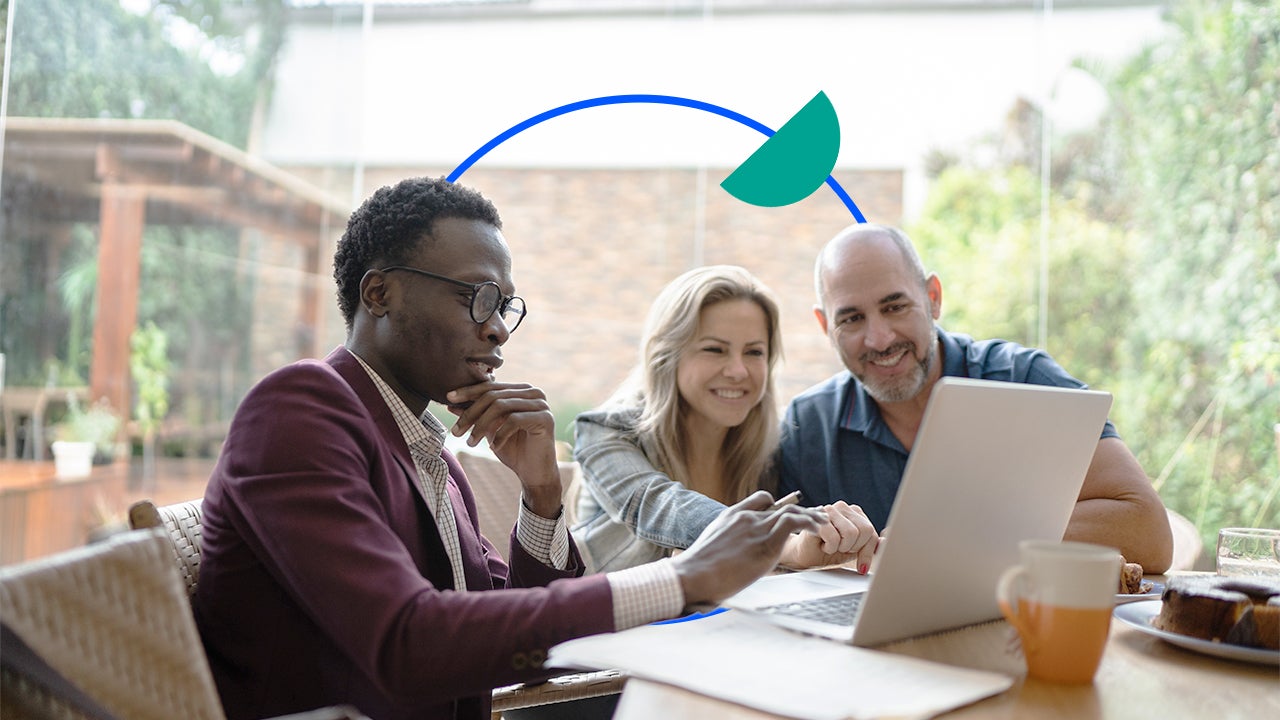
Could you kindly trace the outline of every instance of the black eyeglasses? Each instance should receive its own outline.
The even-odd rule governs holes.
[[[408,271],[470,289],[472,293],[470,301],[470,317],[478,324],[485,324],[497,311],[510,334],[516,330],[526,315],[526,306],[524,300],[517,296],[504,296],[499,286],[493,280],[479,283],[469,283],[408,266],[391,266],[378,270],[383,273],[398,270]]]

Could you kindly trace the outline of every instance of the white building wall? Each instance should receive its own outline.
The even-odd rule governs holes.
[[[839,168],[900,168],[906,171],[906,209],[909,217],[923,199],[922,158],[933,147],[956,151],[998,130],[1017,97],[1040,101],[1050,87],[1058,89],[1057,122],[1078,124],[1097,111],[1100,98],[1068,68],[1076,58],[1105,64],[1127,57],[1160,32],[1160,4],[1144,3],[1059,8],[1046,15],[1037,1],[1021,6],[981,9],[778,11],[728,14],[573,15],[404,19],[374,13],[366,34],[358,7],[345,9],[342,20],[296,22],[290,29],[262,147],[269,160],[280,165],[455,166],[490,139],[516,123],[563,104],[606,95],[641,93],[681,96],[726,107],[776,129],[819,91],[826,91],[839,116],[842,134]],[[577,111],[525,131],[479,161],[490,167],[734,167],[760,146],[762,135],[729,120],[687,108],[650,105],[621,105]]]

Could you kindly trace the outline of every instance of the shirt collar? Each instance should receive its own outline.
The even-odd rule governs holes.
[[[880,415],[878,407],[866,392],[862,384],[847,371],[843,384],[847,399],[841,417],[840,426],[844,429],[850,430],[865,434],[874,424],[880,423]]]
[[[867,393],[863,385],[846,370],[846,376],[842,382],[847,399],[843,405],[840,423],[841,428],[859,433],[880,443],[895,446],[901,446],[883,421],[877,404]],[[935,334],[941,343],[943,355],[943,375],[967,375],[964,353],[957,342],[935,324]]]
[[[965,377],[969,376],[966,353],[955,337],[936,326],[938,338],[940,339],[943,356],[942,376]]]
[[[352,354],[368,374],[393,416],[410,450],[438,456],[444,447],[444,442],[447,432],[442,423],[426,408],[420,416],[415,417],[403,401],[380,375],[375,371],[357,354]]]

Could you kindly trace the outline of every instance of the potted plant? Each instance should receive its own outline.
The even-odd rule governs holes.
[[[142,433],[143,465],[143,483],[149,487],[155,479],[155,453],[156,439],[161,425],[169,409],[169,363],[167,349],[167,334],[153,322],[149,322],[144,326],[136,329],[131,337],[130,365],[136,396],[134,415],[137,427]]]
[[[87,408],[82,408],[74,396],[68,396],[68,412],[53,428],[54,441],[52,446],[55,462],[55,471],[58,479],[70,479],[87,477],[94,462],[104,463],[113,461],[118,453],[118,439],[121,422],[120,417],[104,399]]]

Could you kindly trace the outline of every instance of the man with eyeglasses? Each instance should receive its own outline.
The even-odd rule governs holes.
[[[768,493],[758,493],[726,511],[689,550],[675,558],[615,573],[587,576],[564,522],[552,416],[543,392],[529,384],[496,380],[504,345],[526,316],[525,302],[514,294],[510,256],[495,207],[473,190],[438,179],[416,178],[379,190],[354,212],[334,257],[339,304],[348,328],[347,342],[324,359],[296,362],[265,377],[241,402],[205,494],[201,575],[193,608],[229,720],[272,716],[348,702],[373,718],[488,718],[491,687],[548,676],[542,665],[549,647],[566,639],[625,628],[676,616],[688,605],[722,600],[772,568],[791,532],[819,529],[819,514],[794,507],[771,511]],[[426,408],[440,402],[458,417],[451,431],[474,445],[481,437],[522,482],[520,515],[511,535],[510,566],[479,532],[473,494],[455,458],[443,447],[446,430]]]

